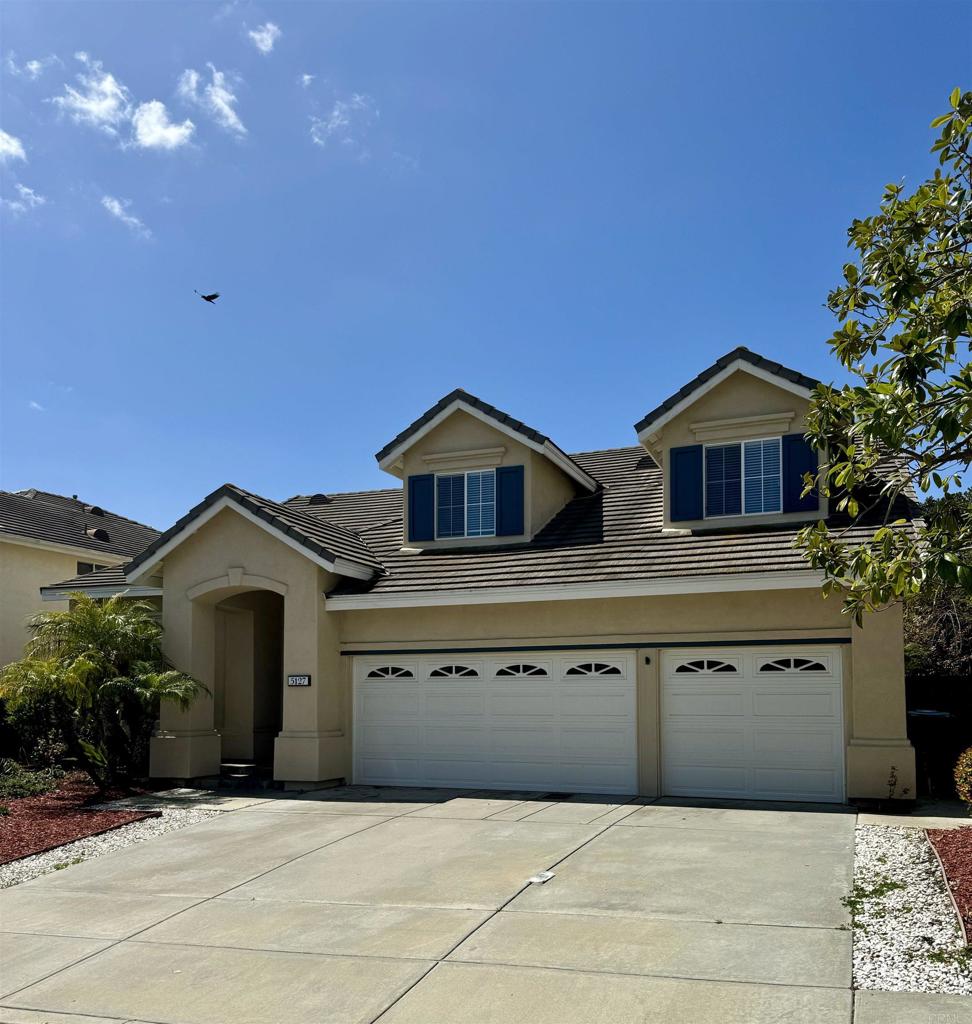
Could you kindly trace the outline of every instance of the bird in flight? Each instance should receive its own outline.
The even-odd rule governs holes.
[[[203,300],[208,302],[214,304],[216,300],[220,297],[220,293],[203,294],[194,289],[195,293],[200,296]]]

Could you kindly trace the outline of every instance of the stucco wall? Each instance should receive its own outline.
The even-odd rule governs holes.
[[[665,481],[669,480],[669,452],[670,448],[700,443],[728,443],[750,439],[775,436],[781,433],[805,433],[809,400],[741,370],[737,370],[670,421],[650,441],[647,446],[662,468]],[[691,425],[714,421],[773,415],[790,416],[785,427],[775,429],[759,424],[743,424],[725,429],[725,436],[702,442]],[[766,525],[768,516],[736,516],[692,522],[671,522],[669,496],[666,486],[664,508],[664,526],[670,528],[686,529],[694,526],[728,524],[737,527],[748,525]],[[806,513],[772,514],[773,522],[799,522],[815,517]],[[826,516],[826,499],[822,499],[817,516]]]
[[[862,630],[852,626],[836,599],[824,600],[816,589],[466,606],[330,612],[322,595],[337,582],[305,556],[229,509],[211,520],[166,558],[164,577],[166,644],[173,661],[208,684],[214,679],[217,603],[260,586],[284,594],[283,675],[311,673],[311,688],[283,688],[283,726],[275,744],[274,773],[279,780],[311,782],[351,776],[351,657],[352,651],[408,648],[621,643],[635,647],[638,667],[639,770],[642,793],[658,794],[658,653],[670,643],[819,639],[843,641],[844,714],[849,796],[884,796],[889,767],[896,766],[901,790],[914,787],[913,754],[905,738],[903,650],[899,610],[868,617]],[[153,774],[176,777],[208,774],[218,768],[220,748],[212,699],[202,698],[186,714],[168,706],[163,713],[163,734],[153,744]]]
[[[528,531],[523,536],[503,538],[507,542],[530,538],[550,520],[575,494],[574,483],[547,459],[516,440],[461,410],[457,411],[409,448],[403,458],[403,477],[434,471],[424,459],[428,456],[503,447],[505,451],[495,464],[505,466],[524,465],[524,521]],[[488,545],[497,543],[494,538],[458,538],[434,542],[435,547]],[[408,537],[407,502],[404,537]],[[424,547],[434,546],[429,541]]]
[[[303,555],[228,508],[215,516],[165,557],[163,618],[166,650],[173,662],[214,690],[216,677],[216,604],[236,595],[259,589],[274,589],[284,597],[284,641],[282,674],[311,674],[310,688],[283,688],[283,728],[275,744],[275,777],[306,780],[333,777],[334,771],[327,760],[344,758],[344,739],[338,727],[342,717],[341,690],[334,677],[343,670],[338,662],[337,639],[330,619],[324,620],[321,594],[336,581]],[[152,744],[152,775],[186,778],[216,772],[221,754],[213,698],[203,696],[186,713],[167,705],[161,716],[162,735]]]
[[[824,600],[816,590],[797,590],[535,602],[512,604],[339,611],[342,641],[350,645],[455,640],[503,640],[543,639],[547,642],[610,642],[708,639],[741,635],[756,638],[761,636],[850,635],[850,625],[836,600]]]
[[[83,560],[116,565],[119,559],[92,552],[87,555],[66,553],[2,540],[0,544],[0,665],[17,660],[23,655],[23,646],[30,637],[26,625],[28,619],[36,613],[68,609],[69,601],[42,601],[39,588],[77,576],[77,561]]]
[[[667,644],[697,642],[824,639],[844,640],[842,666],[848,796],[853,797],[886,797],[889,769],[894,765],[899,779],[899,796],[905,789],[914,795],[914,754],[906,738],[903,645],[900,607],[866,617],[863,628],[853,627],[836,598],[824,599],[816,589],[789,590],[452,607],[439,607],[336,612],[345,651],[416,647],[543,644],[636,644],[638,679],[639,761],[641,792],[646,795],[658,795],[659,726],[658,707],[660,653]],[[345,689],[350,694],[350,676],[346,674]]]

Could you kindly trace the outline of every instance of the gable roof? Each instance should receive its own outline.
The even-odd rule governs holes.
[[[159,536],[158,530],[78,499],[32,488],[28,490],[12,492],[0,491],[0,537],[8,536],[83,549],[92,553],[92,560],[97,562],[97,555],[131,556],[137,554]]]
[[[382,571],[382,564],[365,541],[354,532],[336,522],[312,515],[298,505],[280,504],[228,483],[215,490],[160,536],[126,566],[126,576],[129,580],[147,575],[164,557],[166,553],[224,508],[231,507],[330,571],[360,579],[367,579]]]
[[[686,408],[703,393],[740,368],[806,397],[820,382],[740,346],[721,357],[636,423],[635,428],[640,440],[652,428],[652,432],[656,431]]]
[[[598,483],[585,470],[558,447],[549,437],[459,387],[442,398],[376,453],[375,457],[382,469],[390,468],[406,450],[455,411],[462,410],[486,422],[546,457],[588,491],[594,491]]]

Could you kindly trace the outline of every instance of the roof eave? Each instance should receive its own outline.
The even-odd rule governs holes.
[[[393,447],[382,449],[376,456],[379,468],[398,476],[394,471],[403,454],[423,437],[457,411],[462,411],[478,419],[546,457],[582,487],[591,492],[597,491],[598,483],[547,437],[540,435],[532,436],[513,427],[494,416],[479,409],[461,397],[455,397],[445,405],[433,416]]]
[[[564,583],[486,588],[472,588],[373,593],[325,595],[328,609],[334,611],[351,611],[372,609],[539,602],[707,593],[723,593],[793,589],[820,589],[824,578],[821,572],[807,569],[787,572],[728,573],[689,577],[667,577],[655,579],[599,582],[574,584]]]
[[[129,583],[138,583],[150,577],[168,553],[226,508],[231,509],[309,559],[327,571],[359,580],[370,580],[380,573],[378,569],[333,553],[317,542],[303,536],[291,527],[278,525],[271,514],[258,506],[250,507],[256,504],[227,485],[215,491],[178,522],[173,529],[158,539],[162,542],[152,550],[148,549],[126,565],[125,572]]]
[[[107,598],[120,595],[135,598],[160,597],[164,594],[162,588],[147,586],[136,586],[129,584],[122,585],[103,585],[87,586],[79,585],[71,588],[47,587],[41,587],[39,592],[43,601],[61,601],[66,600],[74,593],[83,593],[93,598]]]
[[[646,416],[635,425],[639,442],[647,448],[654,435],[658,434],[664,426],[694,404],[702,397],[737,371],[745,372],[804,399],[809,399],[816,383],[809,378],[804,378],[811,387],[790,379],[763,367],[742,356],[738,356],[715,372],[704,371],[705,378],[667,409],[664,404]]]

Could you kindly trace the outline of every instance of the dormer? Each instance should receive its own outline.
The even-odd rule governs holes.
[[[444,397],[375,455],[380,467],[403,481],[405,492],[404,544],[416,548],[446,548],[528,542],[575,496],[596,491],[598,483],[543,434],[459,388]]]
[[[639,440],[664,471],[664,528],[695,531],[805,521],[826,516],[826,500],[815,493],[802,497],[804,473],[815,473],[822,455],[804,439],[812,388],[819,382],[739,347],[718,360],[636,424]]]

